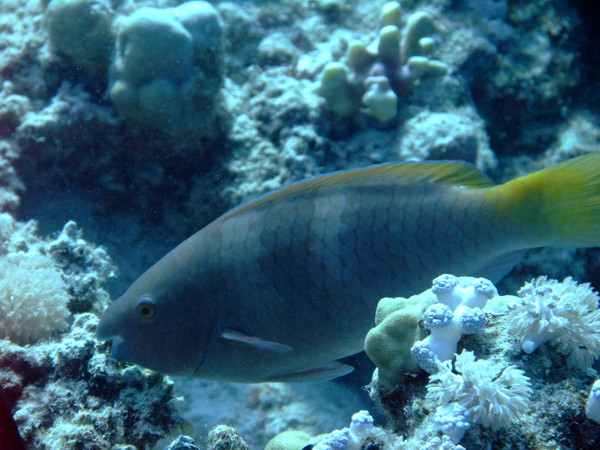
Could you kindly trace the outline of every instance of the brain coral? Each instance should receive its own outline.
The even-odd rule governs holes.
[[[69,313],[67,306],[69,298],[59,270],[55,266],[52,257],[34,251],[11,253],[0,258],[0,338],[7,338],[18,344],[26,344],[33,343],[48,337],[56,331],[67,328]]]

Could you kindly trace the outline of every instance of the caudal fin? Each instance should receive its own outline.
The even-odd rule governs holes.
[[[516,179],[495,188],[500,196],[501,207],[513,217],[519,216],[523,224],[528,223],[528,228],[535,230],[531,233],[539,241],[539,245],[568,245],[584,247],[600,246],[600,153],[578,157]]]

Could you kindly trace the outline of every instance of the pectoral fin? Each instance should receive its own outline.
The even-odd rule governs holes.
[[[288,353],[294,350],[293,348],[287,345],[276,342],[265,340],[259,337],[249,336],[243,333],[234,330],[226,329],[221,333],[221,337],[229,341],[240,343],[261,351],[271,353]]]
[[[522,250],[519,250],[500,255],[486,262],[484,266],[480,268],[474,276],[483,277],[488,279],[494,283],[498,281],[512,269],[523,257],[526,252]]]
[[[314,382],[327,381],[348,374],[355,369],[351,366],[335,361],[331,361],[325,365],[302,371],[278,375],[269,379],[269,381],[284,382]]]

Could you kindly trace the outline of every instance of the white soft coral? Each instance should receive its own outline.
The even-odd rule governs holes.
[[[488,322],[486,315],[482,310],[488,300],[497,294],[497,290],[488,279],[464,277],[458,278],[453,275],[445,274],[434,279],[431,292],[436,295],[439,303],[429,306],[422,316],[423,322],[430,328],[431,334],[424,339],[415,343],[411,349],[411,353],[421,368],[430,373],[435,373],[438,369],[439,362],[452,359],[457,350],[458,343],[462,335],[482,333]]]
[[[454,366],[457,373],[453,373],[451,360],[441,363],[439,372],[430,375],[430,382],[427,387],[427,399],[434,400],[440,407],[455,401],[466,409],[466,420],[474,424],[479,424],[496,430],[507,426],[517,417],[528,409],[531,390],[529,379],[523,371],[511,365],[506,366],[487,360],[475,360],[474,353],[463,350],[461,354],[457,355]]]
[[[7,338],[20,345],[30,344],[49,337],[54,333],[65,329],[68,325],[70,313],[67,307],[69,298],[61,273],[56,266],[52,257],[33,250],[26,252],[14,252],[4,256],[0,256],[0,339]]]
[[[583,369],[589,367],[600,355],[600,310],[598,306],[599,295],[591,289],[589,283],[579,284],[569,276],[561,283],[543,276],[537,278],[526,284],[519,290],[519,302],[511,304],[508,318],[510,329],[522,336],[521,345],[523,351],[530,354],[545,342],[549,342],[555,346],[558,352],[568,356],[568,364]]]

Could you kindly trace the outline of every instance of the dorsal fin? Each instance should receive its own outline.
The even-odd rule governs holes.
[[[270,202],[280,198],[299,195],[316,190],[363,186],[376,186],[397,185],[402,183],[421,182],[446,184],[462,186],[468,188],[480,188],[492,186],[492,181],[474,166],[467,163],[456,161],[431,161],[429,162],[400,162],[386,163],[360,168],[340,171],[308,178],[267,193],[240,205],[227,213],[223,218],[243,213],[251,209],[258,208]]]

